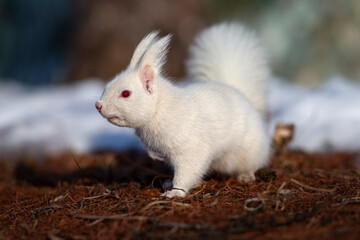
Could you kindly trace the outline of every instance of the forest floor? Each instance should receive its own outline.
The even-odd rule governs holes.
[[[0,160],[0,239],[186,239],[353,239],[360,239],[360,168],[355,155],[346,153],[320,154],[308,154],[301,152],[288,152],[272,158],[269,167],[257,172],[257,181],[250,184],[238,182],[234,177],[220,176],[212,173],[200,186],[193,189],[186,198],[169,200],[159,196],[164,190],[164,184],[173,176],[168,168],[160,162],[150,160],[144,153],[131,151],[122,153],[97,153],[79,156],[68,154],[39,161],[29,157],[18,160]]]

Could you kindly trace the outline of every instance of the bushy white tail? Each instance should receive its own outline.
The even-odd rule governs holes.
[[[210,27],[199,34],[194,43],[190,48],[190,57],[187,63],[187,69],[189,77],[196,80],[210,80],[224,83],[236,88],[246,97],[247,97],[257,110],[264,114],[266,107],[266,95],[267,84],[266,80],[269,75],[269,71],[264,50],[260,45],[258,40],[253,33],[246,30],[242,25],[235,23],[224,23]]]

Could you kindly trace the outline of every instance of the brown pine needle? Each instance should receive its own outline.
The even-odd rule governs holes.
[[[295,179],[291,178],[290,180],[291,182],[296,184],[304,188],[315,191],[322,192],[332,192],[336,190],[334,189],[329,189],[317,188],[310,186],[304,184],[300,182]]]
[[[152,219],[151,217],[141,216],[130,216],[127,214],[109,215],[102,215],[104,216],[98,215],[89,215],[81,214],[77,214],[73,216],[76,218],[92,220],[120,220],[124,219],[131,220],[145,220]]]
[[[150,208],[155,205],[167,204],[171,204],[171,205],[173,204],[186,207],[193,207],[193,206],[189,204],[183,203],[172,201],[155,201],[157,202],[152,202],[148,204],[143,208],[139,211],[141,212],[146,210]]]

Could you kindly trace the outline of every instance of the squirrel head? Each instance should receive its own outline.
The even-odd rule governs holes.
[[[96,103],[96,107],[100,114],[110,122],[115,125],[125,127],[137,128],[142,126],[149,122],[155,114],[157,110],[157,106],[159,95],[158,89],[159,81],[161,81],[162,68],[166,60],[166,56],[168,51],[168,46],[171,38],[170,34],[160,39],[157,32],[152,32],[143,39],[138,45],[135,50],[129,66],[106,85],[101,97]]]

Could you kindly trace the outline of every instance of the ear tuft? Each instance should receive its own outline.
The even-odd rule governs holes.
[[[138,66],[139,68],[143,68],[144,66],[149,65],[153,68],[153,71],[157,74],[161,73],[162,69],[162,67],[166,61],[166,56],[168,52],[168,46],[170,42],[171,38],[171,35],[168,35],[164,37],[159,39],[156,37],[153,42],[148,47],[148,48],[143,55],[139,61]]]
[[[145,37],[142,40],[137,46],[134,52],[131,60],[129,66],[133,68],[136,67],[144,54],[149,47],[151,45],[155,42],[156,42],[159,31],[154,31],[150,33]]]
[[[166,57],[168,50],[168,46],[171,39],[171,34],[161,38],[157,38],[158,32],[153,32],[148,35],[140,42],[135,51],[132,59],[129,66],[135,69],[138,73],[142,84],[147,92],[151,94],[154,90],[154,82],[157,75],[161,74],[162,70],[162,67],[166,61]]]
[[[151,46],[149,50],[151,55],[153,55],[154,67],[159,71],[157,72],[161,72],[162,68],[166,61],[167,54],[169,50],[169,44],[171,40],[171,35],[167,35],[159,40]]]

